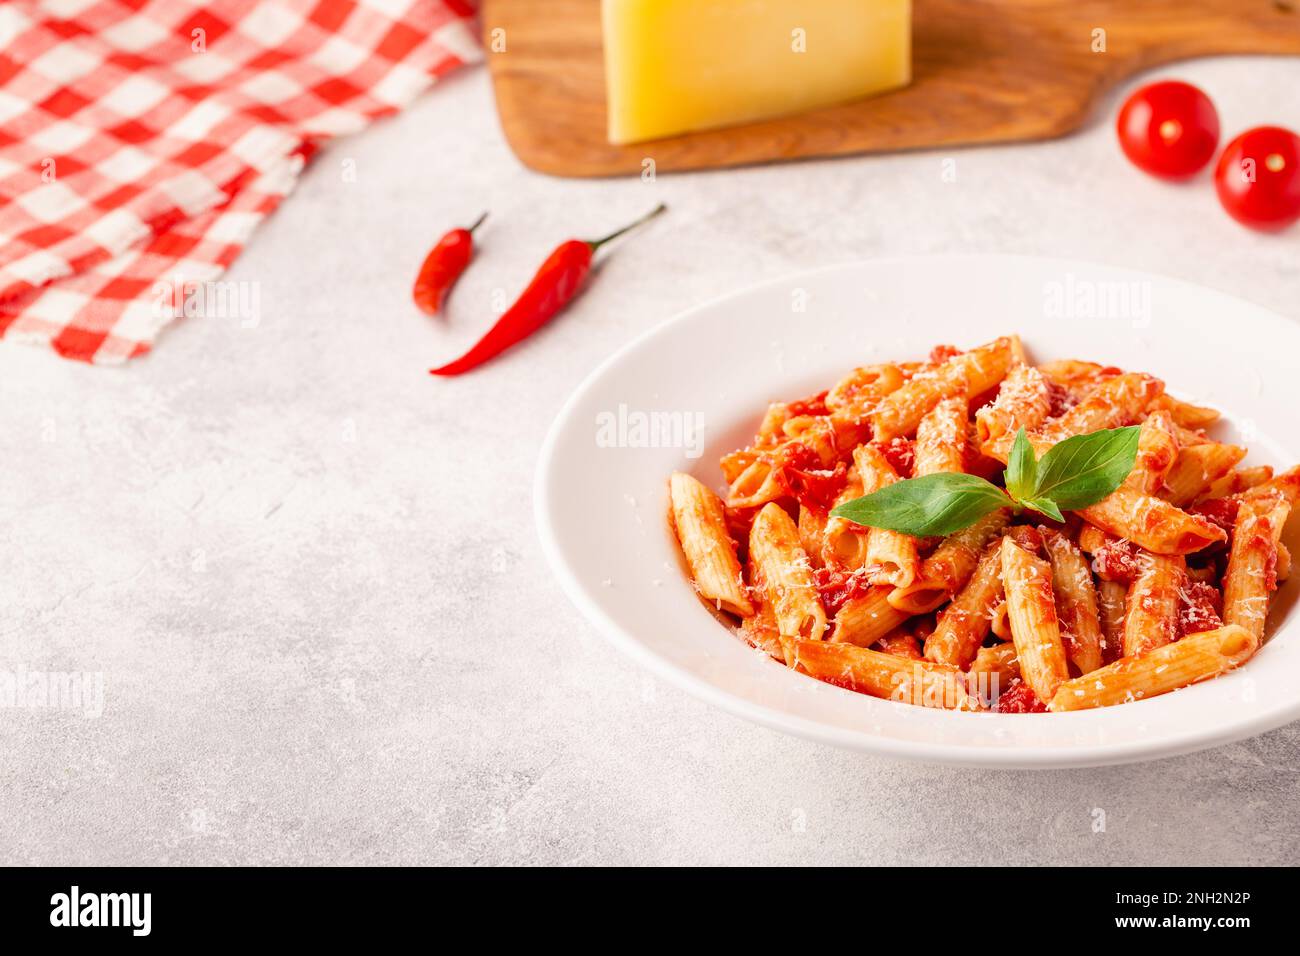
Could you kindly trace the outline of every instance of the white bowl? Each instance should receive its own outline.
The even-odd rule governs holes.
[[[1062,714],[1018,715],[953,713],[874,699],[794,673],[749,647],[715,618],[693,593],[666,520],[668,474],[685,469],[720,491],[719,455],[747,443],[769,401],[801,397],[824,389],[857,364],[922,357],[939,342],[968,347],[1017,331],[1034,359],[1081,358],[1155,374],[1177,395],[1223,410],[1226,419],[1213,434],[1251,447],[1250,463],[1269,463],[1280,469],[1300,460],[1295,423],[1300,327],[1260,307],[1183,281],[1068,260],[994,256],[892,259],[839,266],[771,282],[699,307],[643,335],[598,368],[565,404],[544,445],[536,478],[535,505],[543,549],[570,598],[609,639],[658,676],[735,714],[814,740],[898,757],[967,765],[1036,768],[1109,764],[1175,755],[1257,734],[1300,717],[1300,635],[1290,608],[1300,587],[1292,580],[1274,597],[1269,640],[1253,660],[1234,673],[1175,693],[1112,708]],[[668,413],[659,442],[635,429],[653,412]],[[703,424],[703,441],[692,441],[691,423]]]

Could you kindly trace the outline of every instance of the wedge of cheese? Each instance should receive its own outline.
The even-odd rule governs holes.
[[[612,143],[628,143],[810,110],[906,85],[911,76],[911,0],[603,0],[603,24],[608,110],[608,136]]]

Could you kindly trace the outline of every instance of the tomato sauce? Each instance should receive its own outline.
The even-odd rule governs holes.
[[[998,713],[1047,713],[1047,708],[1027,684],[1017,678],[1013,678],[1008,687],[999,697],[995,708]]]
[[[775,476],[782,489],[802,505],[823,513],[828,512],[847,483],[847,466],[839,461],[832,470],[825,468],[818,453],[800,442],[792,442],[781,450],[776,457]]]
[[[1240,499],[1230,497],[1203,502],[1188,509],[1192,513],[1200,516],[1230,534],[1234,527],[1240,506]]]
[[[1127,584],[1133,582],[1141,572],[1141,567],[1138,559],[1137,548],[1132,542],[1125,539],[1118,539],[1104,545],[1093,555],[1093,569],[1103,579]]]
[[[873,446],[877,448],[894,469],[900,478],[909,478],[913,476],[915,464],[915,446],[913,441],[905,438],[894,438],[886,442],[872,442]]]
[[[1220,614],[1222,605],[1222,598],[1218,588],[1206,582],[1195,581],[1187,584],[1180,592],[1180,603],[1177,627],[1177,636],[1181,638],[1186,635],[1216,629],[1222,626]]]
[[[1056,418],[1062,415],[1073,407],[1077,402],[1073,396],[1066,388],[1050,379],[1046,379],[1047,385],[1049,406],[1047,418]]]
[[[825,567],[812,570],[812,576],[823,606],[829,617],[834,617],[848,601],[867,594],[872,589],[865,568],[850,572]]]
[[[829,391],[823,391],[813,396],[787,403],[787,407],[790,417],[813,416],[824,416],[830,414],[825,402]]]

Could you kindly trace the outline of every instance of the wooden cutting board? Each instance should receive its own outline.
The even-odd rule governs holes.
[[[1084,123],[1097,99],[1110,88],[1142,70],[1173,61],[1215,54],[1300,54],[1300,0],[914,0],[913,84],[903,90],[798,116],[626,146],[611,146],[606,140],[600,0],[485,0],[482,22],[501,123],[510,146],[528,167],[559,176],[586,177],[641,173],[644,158],[653,157],[658,172],[713,168],[799,158],[1050,138],[1070,132]],[[1094,52],[1094,30],[1105,30],[1105,52]]]

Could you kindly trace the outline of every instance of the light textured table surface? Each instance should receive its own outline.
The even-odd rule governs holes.
[[[1256,237],[1222,214],[1207,178],[1190,187],[1165,186],[1136,173],[1120,156],[1108,118],[1063,142],[603,182],[559,181],[525,171],[503,145],[483,70],[453,77],[407,113],[322,154],[228,275],[259,289],[257,327],[215,317],[180,322],[149,357],[115,370],[72,364],[26,346],[0,345],[0,669],[104,673],[103,716],[29,707],[0,710],[0,859],[8,863],[646,863],[1194,864],[1295,862],[1300,850],[1300,724],[1214,751],[1137,766],[1063,772],[986,772],[897,763],[823,747],[750,725],[651,680],[609,646],[563,597],[538,551],[530,489],[542,435],[567,394],[602,357],[676,312],[764,278],[828,263],[883,255],[1005,251],[1096,259],[1193,279],[1300,318],[1300,235]],[[560,238],[600,234],[664,198],[671,214],[616,250],[577,307],[529,344],[471,377],[437,382],[424,369],[459,352]],[[1177,69],[1216,97],[1227,132],[1270,121],[1300,127],[1300,62],[1223,59]],[[408,286],[423,251],[442,231],[490,208],[480,256],[455,293],[449,324],[423,319],[408,304]],[[941,178],[946,157],[956,157],[956,183]]]

